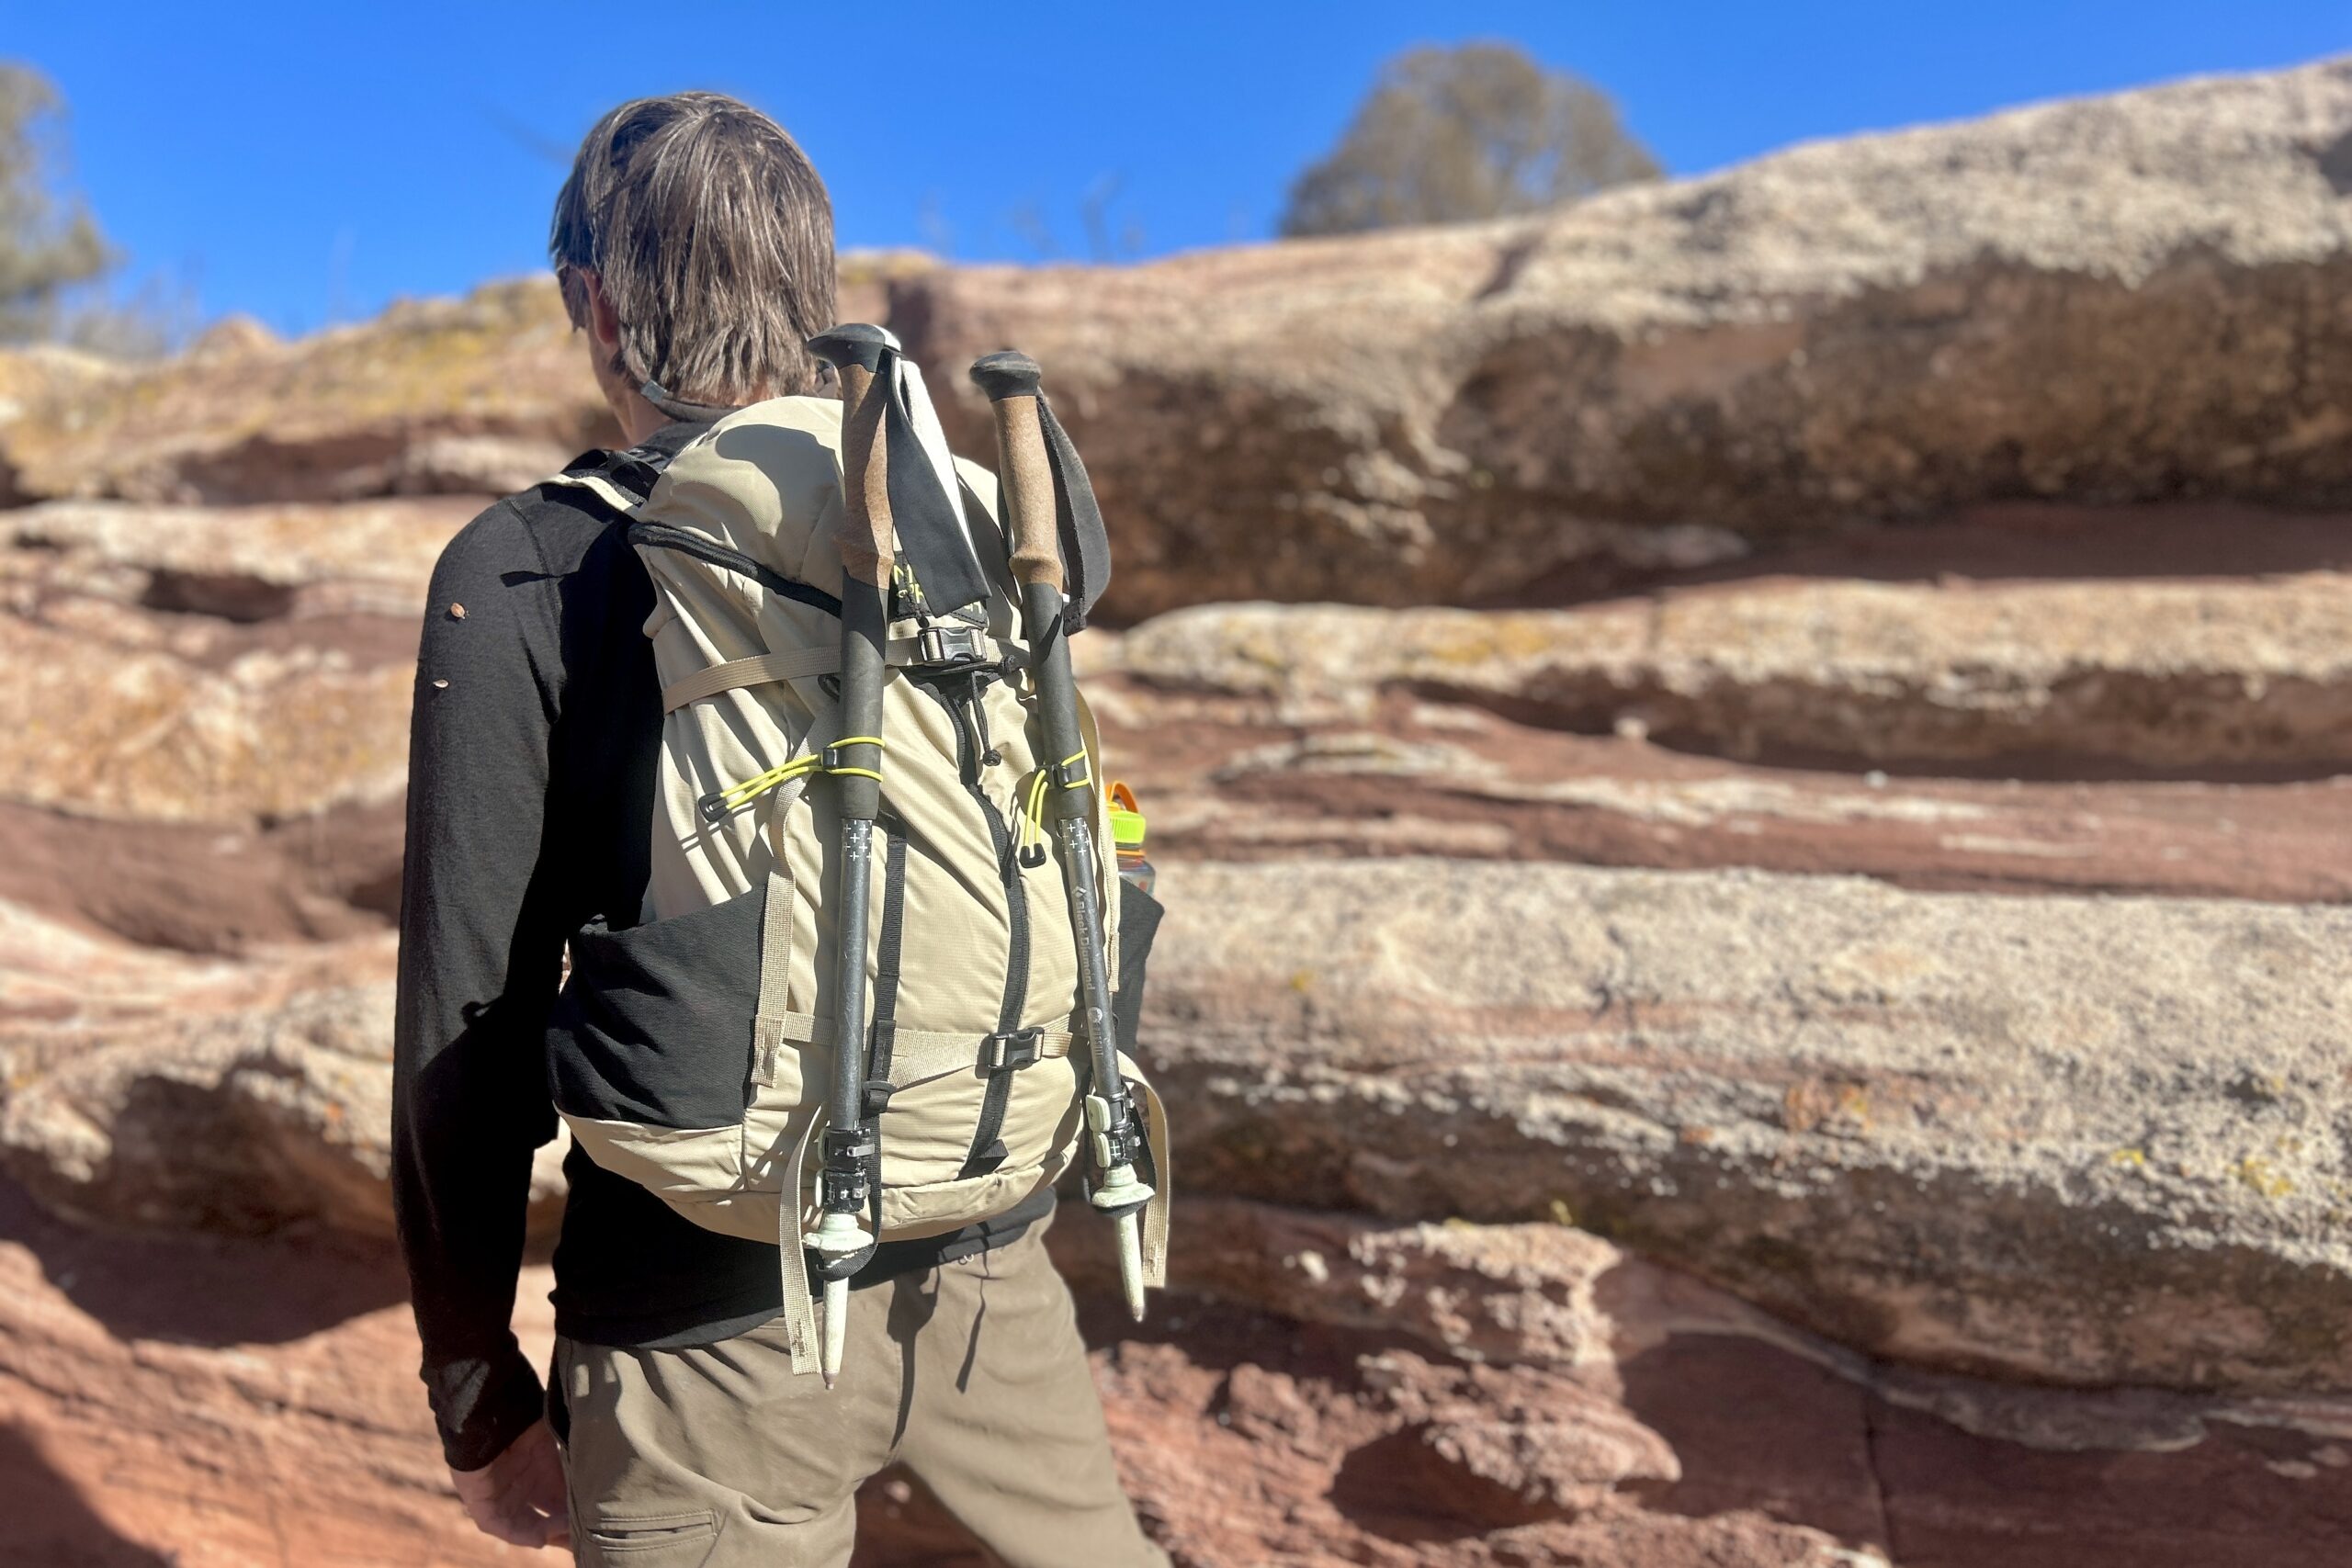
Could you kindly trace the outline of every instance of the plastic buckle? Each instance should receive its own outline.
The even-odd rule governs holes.
[[[1091,783],[1091,760],[1082,755],[1069,761],[1051,764],[1048,772],[1055,787],[1063,790],[1071,790]]]
[[[821,753],[821,770],[829,773],[836,773],[852,766],[845,759],[843,747],[838,743],[826,745]],[[859,741],[858,745],[870,745],[870,742]]]
[[[990,1034],[984,1039],[978,1065],[982,1070],[990,1074],[1026,1067],[1043,1059],[1043,1028],[1033,1026],[1012,1032]]]
[[[877,1117],[884,1113],[896,1088],[887,1079],[866,1079],[861,1086],[861,1111],[866,1118]]]
[[[935,625],[922,628],[917,636],[918,661],[924,668],[949,669],[991,662],[985,632],[979,627]]]

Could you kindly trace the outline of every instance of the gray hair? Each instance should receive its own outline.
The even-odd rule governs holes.
[[[587,293],[579,273],[594,272],[619,321],[618,370],[633,382],[654,381],[680,399],[726,404],[809,391],[819,384],[818,364],[803,346],[808,337],[833,324],[835,281],[831,207],[824,186],[799,146],[772,119],[735,99],[705,91],[628,102],[606,114],[586,136],[555,205],[548,246],[574,328],[586,325]]]

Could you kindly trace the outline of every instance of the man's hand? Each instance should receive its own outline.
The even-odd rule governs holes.
[[[454,1486],[471,1520],[484,1532],[503,1541],[527,1548],[569,1547],[570,1539],[565,1482],[558,1443],[546,1419],[533,1424],[486,1466],[470,1472],[451,1471]]]

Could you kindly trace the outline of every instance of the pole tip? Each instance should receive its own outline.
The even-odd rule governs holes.
[[[1139,1324],[1146,1316],[1145,1286],[1138,1215],[1131,1212],[1119,1217],[1117,1224],[1117,1235],[1123,1291],[1132,1319]]]
[[[824,1283],[824,1319],[820,1367],[825,1388],[830,1391],[834,1387],[844,1359],[848,1307],[848,1280],[844,1278],[830,1278]]]

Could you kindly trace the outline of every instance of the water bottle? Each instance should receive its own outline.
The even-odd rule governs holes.
[[[1120,877],[1148,896],[1153,891],[1155,872],[1145,852],[1147,823],[1131,789],[1123,782],[1113,782],[1110,792],[1110,817]]]

